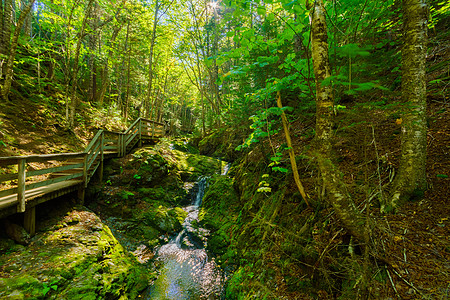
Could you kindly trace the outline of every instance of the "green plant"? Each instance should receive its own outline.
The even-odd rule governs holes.
[[[46,282],[44,282],[43,287],[43,292],[44,296],[51,290],[52,290],[56,291],[58,287],[57,282],[58,284],[58,280],[55,280],[50,283]]]

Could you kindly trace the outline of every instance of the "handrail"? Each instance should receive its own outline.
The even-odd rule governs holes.
[[[36,155],[14,156],[4,157],[0,157],[0,166],[5,166],[15,164],[17,164],[19,160],[24,159],[26,159],[28,163],[29,162],[42,162],[54,160],[60,160],[72,158],[77,158],[82,157],[86,154],[83,152],[79,152],[75,153],[68,153],[50,154]]]
[[[140,118],[142,121],[155,123],[155,124],[163,126],[165,126],[165,124],[163,123],[148,119],[142,118]]]
[[[82,178],[83,186],[86,187],[91,178],[100,166],[102,174],[104,156],[105,150],[117,150],[117,155],[121,157],[131,150],[137,142],[141,142],[145,138],[163,137],[165,132],[164,124],[159,122],[143,118],[138,118],[123,132],[117,132],[99,129],[83,152],[20,156],[0,157],[0,166],[17,165],[17,173],[7,174],[0,174],[0,184],[18,180],[11,188],[0,190],[0,197],[8,197],[17,193],[17,212],[24,212],[26,208],[26,191],[35,188],[49,185],[60,182]],[[83,160],[67,165],[40,169],[27,172],[27,163],[34,162],[65,161],[73,159],[82,159]],[[35,182],[26,182],[27,178],[44,175],[47,175],[49,178]],[[113,138],[105,138],[105,134],[112,134],[118,136]],[[0,206],[2,208],[2,202],[0,198]]]
[[[98,130],[98,131],[94,137],[88,145],[84,151],[84,153],[88,153],[92,147],[97,141],[97,140],[103,132],[103,130],[102,129]]]

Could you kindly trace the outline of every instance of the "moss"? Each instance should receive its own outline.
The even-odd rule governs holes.
[[[215,174],[220,173],[221,169],[221,163],[219,160],[209,157],[201,155],[195,155],[175,150],[173,150],[172,153],[173,162],[181,177],[182,181],[197,181],[200,176],[211,175]]]
[[[39,299],[44,297],[44,284],[37,279],[30,275],[25,274],[20,276],[2,279],[0,282],[0,295],[2,299],[11,299],[7,296],[12,293],[12,299],[21,299],[22,295],[27,299]],[[15,293],[16,290],[21,292],[19,293]]]
[[[151,210],[146,211],[143,215],[144,222],[148,225],[157,228],[160,232],[164,233],[169,232],[173,232],[181,229],[181,225],[182,221],[179,221],[180,217],[176,210],[161,205]]]

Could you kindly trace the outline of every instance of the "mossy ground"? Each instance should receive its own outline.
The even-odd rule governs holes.
[[[135,299],[148,284],[149,274],[145,268],[130,254],[124,249],[112,234],[109,228],[93,213],[82,207],[78,207],[67,212],[60,222],[42,230],[28,247],[10,245],[2,249],[3,254],[0,258],[0,298],[5,299]]]

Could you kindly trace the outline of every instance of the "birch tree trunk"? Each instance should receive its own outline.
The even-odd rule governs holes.
[[[389,203],[382,207],[382,211],[387,211],[398,208],[401,204],[410,199],[423,197],[424,192],[426,188],[426,169],[427,135],[426,112],[426,66],[427,40],[427,7],[426,0],[403,0],[404,36],[404,45],[402,51],[402,97],[405,104],[406,111],[402,117],[402,135],[401,156],[398,174],[393,185],[392,196]]]
[[[36,0],[30,0],[28,4],[21,13],[14,32],[12,40],[10,44],[10,48],[9,55],[7,61],[6,67],[4,68],[5,80],[4,85],[0,87],[1,95],[4,101],[7,101],[11,86],[13,77],[13,70],[14,62],[18,45],[18,41],[21,30],[22,27],[28,14],[31,10],[33,4]]]
[[[307,4],[310,10],[312,7],[311,20],[311,37],[312,55],[316,87],[316,134],[315,138],[318,164],[322,179],[328,193],[327,200],[332,207],[345,228],[349,233],[360,241],[364,241],[364,219],[357,209],[348,192],[345,184],[341,179],[340,173],[337,167],[331,162],[331,145],[334,102],[331,85],[322,85],[324,80],[331,76],[330,65],[328,53],[327,30],[323,0],[317,0],[311,5]]]

